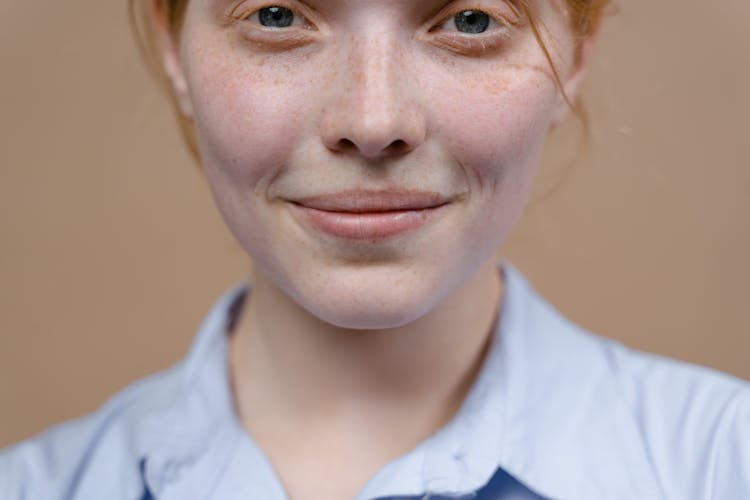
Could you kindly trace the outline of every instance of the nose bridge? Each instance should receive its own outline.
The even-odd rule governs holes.
[[[363,35],[353,40],[351,51],[349,58],[351,71],[347,92],[352,94],[349,98],[355,101],[359,100],[362,105],[370,105],[368,111],[373,113],[378,109],[385,111],[386,107],[396,107],[405,98],[399,77],[403,76],[402,67],[403,51],[399,43],[391,36],[385,36],[381,33],[373,33],[369,35]]]
[[[396,33],[372,27],[362,28],[346,42],[346,55],[337,59],[344,63],[337,73],[340,80],[326,110],[324,140],[329,148],[334,150],[357,149],[361,155],[373,157],[407,152],[417,147],[424,139],[424,125],[409,84],[403,45]]]

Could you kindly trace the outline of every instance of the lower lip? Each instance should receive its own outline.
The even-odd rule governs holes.
[[[423,209],[365,213],[336,212],[320,210],[295,204],[291,204],[293,211],[297,216],[317,230],[336,237],[354,240],[381,240],[411,232],[420,228],[436,217],[444,206]]]

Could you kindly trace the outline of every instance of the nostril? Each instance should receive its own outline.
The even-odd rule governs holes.
[[[382,144],[378,145],[374,144],[360,144],[348,138],[340,138],[336,144],[334,150],[343,153],[359,152],[369,157],[397,156],[404,155],[412,149],[406,141],[399,139],[393,141],[384,148]]]
[[[401,154],[406,152],[409,148],[406,142],[400,139],[399,139],[392,142],[385,150],[397,154]]]

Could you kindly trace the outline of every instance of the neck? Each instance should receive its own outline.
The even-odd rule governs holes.
[[[243,314],[231,342],[231,368],[238,411],[245,426],[254,434],[274,426],[290,428],[314,425],[342,425],[342,421],[373,430],[372,426],[392,429],[395,422],[403,430],[405,415],[419,436],[411,436],[417,442],[434,432],[454,415],[474,381],[493,331],[502,292],[500,273],[491,261],[482,268],[463,286],[425,316],[407,325],[389,330],[365,331],[339,328],[319,320],[287,297],[263,276],[257,276]]]

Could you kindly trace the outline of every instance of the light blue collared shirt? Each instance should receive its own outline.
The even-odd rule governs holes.
[[[364,487],[357,499],[458,497],[491,500],[545,498],[580,500],[626,499],[723,500],[750,500],[750,384],[710,370],[633,351],[613,341],[594,336],[564,318],[535,292],[516,269],[507,263],[502,267],[506,286],[499,324],[483,367],[469,395],[452,421],[410,452],[384,467]],[[239,287],[219,299],[205,320],[187,358],[174,367],[130,385],[91,415],[58,425],[33,438],[0,452],[0,500],[204,500],[279,500],[287,497],[268,459],[242,427],[234,412],[228,372],[227,345],[229,327],[246,291]]]

